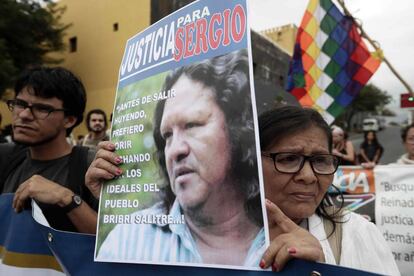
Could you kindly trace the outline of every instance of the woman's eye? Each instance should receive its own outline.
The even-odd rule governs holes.
[[[299,157],[295,155],[288,155],[284,156],[280,156],[277,161],[280,162],[295,162],[297,161]]]

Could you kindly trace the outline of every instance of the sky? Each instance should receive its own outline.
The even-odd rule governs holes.
[[[360,20],[365,31],[372,39],[378,41],[383,51],[384,55],[406,82],[414,89],[414,25],[412,22],[414,15],[414,1],[410,0],[345,0],[345,4],[354,17]],[[250,0],[249,4],[251,13],[250,22],[252,29],[257,31],[293,23],[297,26],[299,26],[309,0]],[[395,107],[399,107],[399,95],[407,91],[400,81],[395,77],[385,63],[382,63],[380,67],[370,81],[381,89],[386,91],[395,98],[391,105]],[[340,6],[334,1],[341,10]]]

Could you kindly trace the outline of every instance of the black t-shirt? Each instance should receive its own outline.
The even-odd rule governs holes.
[[[8,143],[8,140],[7,140],[5,135],[3,135],[0,131],[0,143]]]
[[[377,151],[378,150],[382,149],[376,144],[370,143],[372,144],[367,143],[364,145],[365,144],[361,144],[361,149],[363,149],[365,153],[365,154],[371,162],[373,161]]]
[[[98,202],[91,194],[84,184],[84,180],[82,183],[69,183],[70,160],[73,153],[57,159],[44,161],[36,160],[31,159],[27,150],[26,157],[22,163],[8,175],[2,189],[1,193],[12,193],[16,191],[19,185],[34,175],[38,174],[71,190],[75,193],[80,195],[85,202],[93,209],[97,210],[98,206]],[[37,202],[51,226],[56,229],[68,231],[77,232],[75,227],[60,206]],[[85,171],[92,161],[95,154],[94,150],[89,150],[87,156],[86,165]],[[0,154],[5,154],[5,149],[3,150],[4,147],[0,146]]]

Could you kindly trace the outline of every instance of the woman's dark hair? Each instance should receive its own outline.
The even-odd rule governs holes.
[[[364,140],[362,144],[361,143],[361,148],[364,148],[368,146],[368,134],[371,133],[375,136],[374,137],[372,141],[371,142],[378,147],[382,148],[382,147],[378,141],[377,139],[376,132],[374,131],[367,131],[365,132],[364,133]]]
[[[246,212],[250,219],[258,225],[263,225],[260,198],[259,180],[257,174],[257,161],[252,108],[251,102],[249,76],[248,57],[246,49],[219,56],[176,69],[167,76],[164,83],[163,92],[171,89],[181,76],[185,76],[212,89],[216,103],[224,114],[229,135],[231,148],[231,170],[229,174],[235,179],[238,184],[237,188],[244,194]],[[168,174],[166,167],[164,150],[165,142],[160,132],[160,127],[164,110],[165,100],[158,102],[155,110],[153,135],[156,146],[156,152],[157,160],[160,166],[161,174],[167,182],[163,196],[164,207],[168,210],[172,207],[175,197],[170,186]]]
[[[332,152],[332,134],[331,129],[321,115],[315,109],[286,105],[285,106],[281,106],[265,112],[259,116],[259,129],[261,150],[266,150],[279,142],[282,139],[291,135],[296,134],[311,128],[316,127],[322,130],[326,136],[327,145],[330,153]],[[343,199],[342,195],[338,189],[337,190],[342,198],[341,207],[331,214],[328,210],[332,204],[332,200],[327,192],[316,210],[316,214],[330,221],[333,225],[333,231],[330,235],[335,231],[336,226],[336,222],[339,222],[338,218],[343,205]]]
[[[66,130],[66,135],[69,135],[73,129],[82,122],[86,103],[86,94],[85,89],[80,79],[67,69],[60,67],[55,67],[53,68],[41,66],[39,67],[35,67],[25,70],[16,81],[14,89],[16,96],[26,87],[33,90],[35,96],[46,98],[51,98],[55,97],[63,102],[63,108],[66,109],[65,116],[73,116],[77,119],[75,124],[70,128]]]
[[[414,123],[412,123],[412,124],[405,127],[401,130],[401,137],[403,142],[405,143],[407,138],[408,131],[412,128],[414,128]]]

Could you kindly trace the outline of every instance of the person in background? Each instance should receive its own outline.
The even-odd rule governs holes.
[[[106,114],[103,110],[99,109],[93,109],[87,113],[86,119],[86,123],[89,133],[80,141],[80,145],[92,148],[96,148],[97,144],[102,141],[108,141],[110,136],[106,133],[107,127],[107,118]]]
[[[361,142],[359,155],[360,157],[360,162],[363,167],[374,167],[379,161],[381,157],[383,152],[383,148],[381,144],[378,142],[376,134],[374,131],[369,131],[364,133],[364,140],[362,144]]]
[[[12,126],[13,125],[9,124],[3,127],[5,128],[2,129],[2,133],[7,141],[8,143],[12,143],[13,142],[12,135]]]
[[[401,156],[397,161],[397,164],[414,165],[414,123],[410,125],[409,125],[403,129],[402,128],[401,137],[406,150],[406,153]]]
[[[355,151],[352,142],[351,142],[347,140],[347,136],[343,129],[337,126],[333,126],[332,128],[333,146],[332,154],[333,154],[338,157],[339,157],[340,161],[339,165],[347,166],[348,165],[355,165]]]
[[[285,106],[263,113],[259,118],[259,128],[266,202],[269,224],[269,231],[271,243],[264,255],[260,264],[261,268],[267,268],[271,266],[276,271],[280,271],[290,259],[296,258],[339,265],[386,275],[400,275],[391,251],[381,233],[375,225],[356,213],[350,212],[343,212],[341,208],[330,206],[331,201],[327,192],[332,183],[335,172],[338,166],[338,157],[333,155],[331,130],[319,113],[312,109],[293,106]]]
[[[1,130],[2,116],[0,112],[0,143],[7,143],[8,141],[3,133],[2,128]]]

